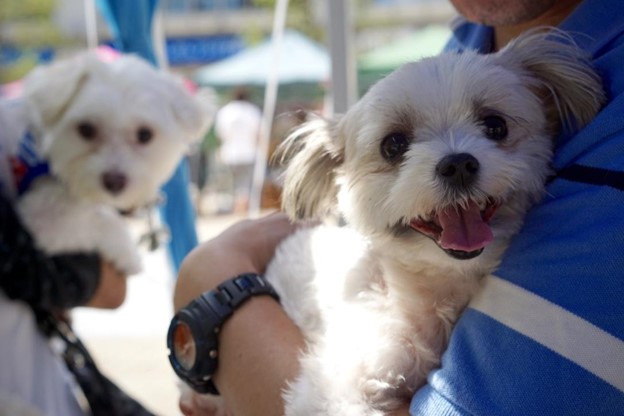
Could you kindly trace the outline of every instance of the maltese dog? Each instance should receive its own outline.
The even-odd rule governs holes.
[[[513,40],[505,49],[487,56],[470,51],[444,54],[405,65],[375,84],[345,115],[334,121],[312,120],[293,133],[284,144],[283,156],[287,163],[283,196],[284,209],[295,219],[322,218],[338,207],[349,227],[322,226],[301,230],[280,245],[265,275],[280,294],[284,309],[302,331],[308,345],[300,360],[300,373],[284,394],[287,415],[308,416],[317,415],[348,416],[385,415],[409,400],[439,361],[455,322],[479,287],[481,280],[495,269],[511,237],[520,229],[526,210],[543,196],[555,139],[562,130],[573,133],[591,120],[605,101],[601,82],[586,58],[562,33],[535,31]]]
[[[186,91],[180,79],[154,68],[146,62],[132,55],[124,55],[110,62],[104,62],[90,52],[74,58],[37,68],[25,79],[23,99],[28,120],[28,127],[14,160],[27,168],[17,174],[17,210],[39,247],[49,254],[84,252],[97,252],[123,272],[133,274],[141,270],[140,255],[120,213],[144,206],[156,200],[159,188],[170,176],[191,144],[200,138],[209,125],[213,110]]]

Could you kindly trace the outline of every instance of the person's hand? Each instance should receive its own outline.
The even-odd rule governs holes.
[[[291,223],[286,215],[281,213],[277,213],[255,220],[244,220],[235,224],[216,237],[200,245],[187,256],[181,265],[174,295],[174,304],[176,311],[206,291],[214,288],[224,281],[241,273],[253,272],[262,274],[273,255],[276,247],[282,240],[296,229],[297,225]]]
[[[118,308],[125,301],[127,286],[127,276],[123,273],[116,269],[114,265],[108,261],[100,261],[100,277],[97,289],[94,294],[85,306],[97,308],[112,309]]]
[[[184,416],[232,416],[232,414],[227,410],[225,402],[221,396],[206,394],[198,394],[189,387],[185,386],[181,390],[181,395],[179,401],[179,407]]]

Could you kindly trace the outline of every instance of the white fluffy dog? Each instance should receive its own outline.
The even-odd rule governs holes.
[[[338,206],[351,228],[320,227],[298,232],[281,245],[266,274],[281,296],[283,307],[304,333],[308,346],[301,358],[301,372],[284,394],[287,415],[309,416],[316,415],[350,416],[383,415],[406,402],[425,381],[428,372],[437,366],[454,323],[480,285],[480,281],[496,267],[511,237],[519,230],[526,210],[542,196],[555,136],[563,129],[578,129],[590,121],[604,101],[601,82],[583,54],[562,36],[533,32],[515,40],[498,53],[483,55],[468,51],[461,54],[449,53],[405,65],[372,87],[358,103],[336,122],[312,121],[289,138],[285,153],[289,156],[283,198],[285,209],[295,218],[319,218]]]
[[[49,254],[77,252],[98,252],[125,273],[134,274],[142,268],[136,247],[119,212],[140,207],[156,199],[159,187],[168,179],[192,142],[201,138],[210,120],[211,110],[203,107],[197,99],[187,92],[178,78],[157,69],[137,57],[125,55],[111,62],[104,62],[91,53],[37,68],[25,79],[24,96],[33,148],[25,150],[22,142],[23,158],[38,158],[49,165],[49,174],[37,177],[17,200],[18,212],[40,247]]]

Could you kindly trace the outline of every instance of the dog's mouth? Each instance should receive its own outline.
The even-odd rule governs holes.
[[[420,217],[412,219],[408,225],[413,229],[430,238],[443,250],[449,255],[457,259],[471,259],[480,255],[484,249],[493,239],[493,235],[489,223],[501,203],[492,198],[488,198],[482,201],[471,200],[464,204],[451,205],[433,212],[425,218]]]

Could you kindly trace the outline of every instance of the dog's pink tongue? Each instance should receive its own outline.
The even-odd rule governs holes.
[[[438,213],[438,218],[442,231],[439,243],[442,248],[469,252],[480,249],[492,241],[493,237],[490,227],[482,218],[480,210],[476,203],[470,202],[466,208],[453,207],[449,207]]]

